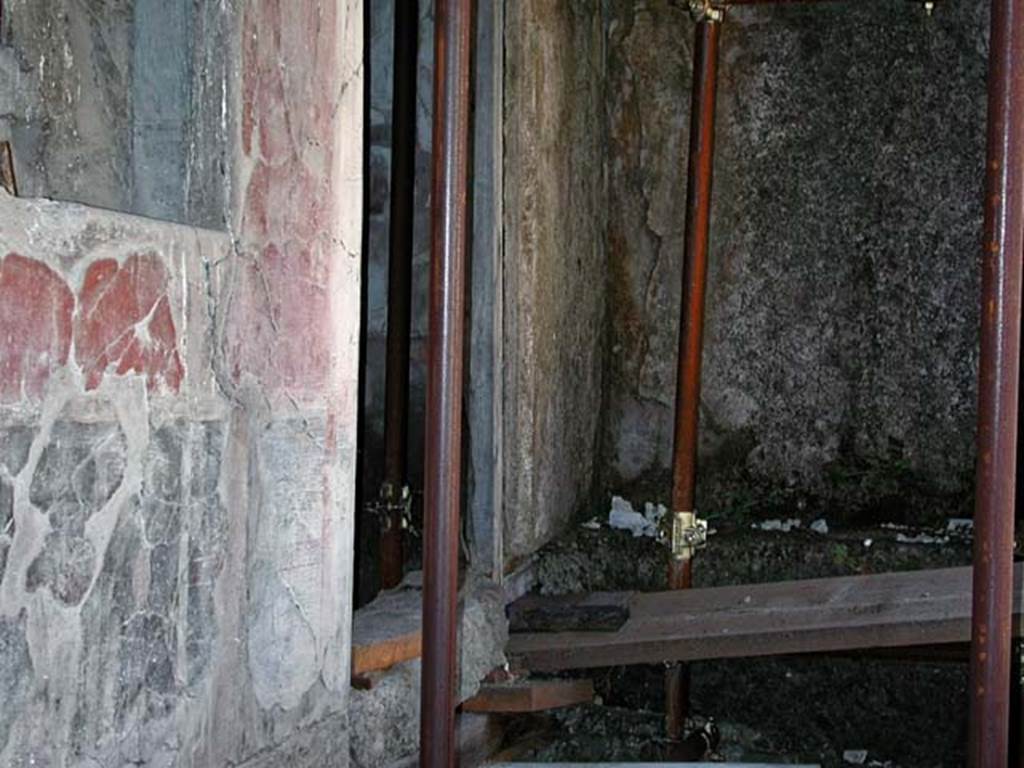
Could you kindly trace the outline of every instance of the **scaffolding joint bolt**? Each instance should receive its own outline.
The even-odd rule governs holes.
[[[698,518],[694,511],[678,511],[673,514],[671,545],[673,559],[684,561],[692,559],[697,550],[706,548],[708,537],[708,524],[706,520]]]

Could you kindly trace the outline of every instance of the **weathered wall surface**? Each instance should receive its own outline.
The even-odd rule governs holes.
[[[222,229],[225,215],[224,190],[229,170],[226,156],[230,143],[224,89],[234,3],[215,0],[182,3],[157,0],[118,0],[97,6],[62,0],[8,0],[0,33],[0,138],[12,141],[21,194],[73,201],[159,218]]]
[[[215,665],[227,654],[236,655],[231,631],[222,624],[232,598],[237,612],[239,583],[231,583],[230,513],[225,504],[221,476],[228,459],[229,412],[214,386],[203,263],[225,258],[229,250],[226,236],[61,204],[14,200],[2,195],[0,245],[0,438],[4,447],[0,474],[0,677],[7,681],[4,706],[0,710],[0,762],[6,765],[107,765],[142,759],[173,765],[180,736],[200,733],[200,708],[186,705],[189,697],[208,697]]]
[[[231,95],[233,211],[228,235],[72,205],[0,196],[0,622],[0,765],[82,766],[137,764],[176,766],[347,765],[347,707],[359,320],[362,108],[362,3],[357,0],[291,3],[261,0],[244,4],[224,51],[237,63],[214,88]]]
[[[987,4],[958,0],[940,3],[930,18],[917,5],[871,2],[733,10],[723,34],[708,320],[701,414],[701,509],[729,512],[794,500],[820,501],[838,514],[903,496],[937,514],[949,513],[970,493],[973,459],[979,283],[978,256],[983,165]],[[670,455],[681,271],[693,22],[668,0],[639,4],[615,1],[609,5],[609,307],[612,333],[605,446],[610,484],[664,477]]]
[[[605,343],[604,152],[604,28],[600,4],[578,0],[561,3],[527,0],[506,5],[504,238],[505,350],[505,499],[504,542],[506,559],[512,562],[528,554],[561,529],[581,505],[589,503],[598,447]]]

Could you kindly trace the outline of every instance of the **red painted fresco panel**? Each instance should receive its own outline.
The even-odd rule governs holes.
[[[86,389],[96,389],[108,370],[120,375],[132,373],[145,375],[150,391],[162,388],[178,391],[184,373],[177,347],[176,333],[167,292],[168,274],[162,261],[155,254],[131,255],[121,266],[111,258],[95,262],[87,269],[80,296],[80,303],[75,322],[75,357],[85,376]]]
[[[9,252],[0,262],[0,401],[9,402],[42,395],[52,370],[67,363],[70,345],[74,296],[60,275],[41,262]]]
[[[331,172],[334,153],[333,106],[338,96],[335,3],[253,0],[244,10],[241,142],[243,152],[253,165],[243,195],[242,239],[250,256],[242,273],[228,325],[228,351],[234,376],[252,375],[268,389],[317,390],[326,385],[329,372],[330,304],[327,290],[331,256],[338,248],[331,238],[333,199]]]

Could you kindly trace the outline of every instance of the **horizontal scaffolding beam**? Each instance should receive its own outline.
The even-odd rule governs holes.
[[[971,632],[972,575],[970,567],[651,593],[632,593],[629,597],[630,619],[617,631],[512,634],[507,651],[516,667],[537,672],[634,664],[843,651],[859,649],[910,647],[968,642]],[[1021,585],[1024,566],[1017,565],[1014,576],[1014,634],[1021,636]]]

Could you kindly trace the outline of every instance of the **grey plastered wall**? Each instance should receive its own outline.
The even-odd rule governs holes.
[[[234,1],[164,2],[160,0],[119,0],[109,3],[76,3],[69,0],[7,0],[0,37],[0,140],[11,140],[21,194],[59,199],[213,228],[224,228],[224,189],[228,172],[228,95],[225,89]]]
[[[838,516],[876,508],[886,513],[956,514],[968,505],[972,482],[979,294],[979,253],[984,145],[987,3],[959,0],[940,2],[930,18],[918,4],[873,1],[731,10],[723,32],[712,243],[701,420],[699,505],[705,510],[730,514],[801,501]],[[604,432],[609,485],[636,483],[667,491],[678,325],[693,24],[686,14],[667,0],[638,4],[613,0],[609,7],[609,302],[610,326],[609,409]]]
[[[135,0],[118,0],[104,6],[102,14],[88,13],[68,0],[16,0],[4,3],[3,38],[11,86],[1,97],[15,105],[1,108],[4,131],[13,141],[18,178],[24,194],[60,198],[128,211],[132,202],[130,161],[132,140],[131,80]]]
[[[504,549],[507,563],[515,564],[565,527],[580,507],[590,503],[599,446],[599,423],[603,400],[606,303],[605,286],[604,81],[605,33],[601,4],[578,0],[556,3],[539,0],[524,0],[505,5],[504,180],[504,255],[503,259],[504,325]]]

